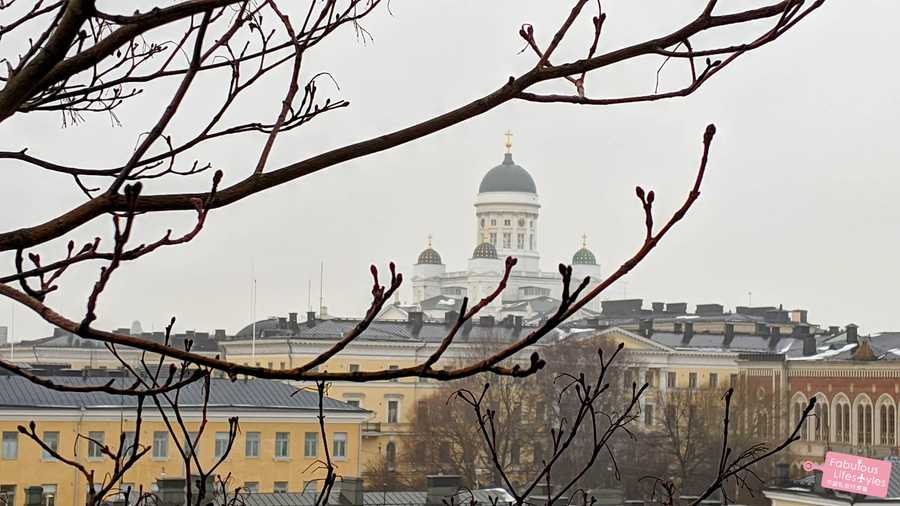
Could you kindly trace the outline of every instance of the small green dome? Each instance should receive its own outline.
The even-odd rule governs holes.
[[[497,252],[495,247],[489,242],[483,242],[476,247],[473,253],[472,258],[483,258],[494,259],[498,258]]]
[[[417,264],[429,264],[438,265],[442,264],[442,259],[438,252],[432,248],[429,247],[421,252],[418,257]]]
[[[579,265],[595,265],[597,264],[595,255],[591,251],[585,247],[583,247],[574,254],[572,261],[572,264]]]

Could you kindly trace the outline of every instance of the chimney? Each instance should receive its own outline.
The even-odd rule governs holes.
[[[293,333],[297,333],[299,329],[298,318],[298,312],[288,312],[288,318],[289,328]]]
[[[807,323],[808,310],[796,309],[789,312],[789,317],[792,322],[797,323],[803,324]]]
[[[363,482],[362,478],[354,477],[342,477],[341,482],[339,500],[342,505],[357,506],[364,506],[363,493]]]
[[[0,326],[0,345],[4,345],[8,343],[8,327],[4,326]]]
[[[287,327],[287,318],[283,317],[278,317],[278,328],[283,330],[288,328]]]
[[[652,305],[652,309],[653,313],[663,313],[665,310],[665,303],[661,302],[653,302]]]
[[[735,336],[735,329],[733,323],[725,323],[724,328],[724,339],[723,344],[726,348],[730,346]]]
[[[757,323],[756,326],[756,334],[762,336],[767,336],[770,334],[768,325],[764,323]]]
[[[840,327],[838,326],[829,326],[828,336],[829,335],[833,336],[840,333]]]
[[[677,334],[679,334],[683,333],[683,324],[679,322],[674,322],[673,325],[673,332]]]
[[[807,335],[803,339],[803,356],[811,356],[816,354],[817,350],[815,337]]]
[[[855,344],[859,342],[858,337],[858,326],[851,323],[846,326],[845,330],[846,336],[846,340],[847,344]]]
[[[501,325],[504,327],[512,328],[513,326],[513,322],[514,316],[510,314],[503,318]]]
[[[308,311],[307,313],[306,322],[306,326],[310,328],[315,327],[316,325],[316,313],[313,311]]]
[[[419,311],[408,311],[408,324],[410,328],[413,335],[418,335],[423,325],[423,313]]]
[[[495,320],[493,316],[481,316],[479,320],[479,325],[485,327],[493,327],[495,323]]]
[[[523,317],[521,316],[514,316],[513,322],[513,326],[514,330],[518,333],[522,328],[523,324]]]
[[[690,342],[694,335],[694,330],[692,322],[684,322],[684,331],[682,340],[682,344],[686,345]]]
[[[645,319],[647,320],[641,319],[643,320],[639,320],[639,332],[642,336],[647,338],[651,338],[653,333],[653,319]]]
[[[426,503],[427,506],[440,506],[451,503],[450,498],[454,496],[461,488],[462,484],[462,478],[458,475],[430,475],[426,477],[427,486]]]
[[[459,312],[453,310],[445,312],[445,325],[448,327],[455,325],[459,317]]]
[[[224,329],[215,329],[214,334],[216,340],[221,340],[226,339],[226,330]]]
[[[771,326],[770,329],[770,337],[768,346],[769,350],[775,350],[777,344],[781,337],[780,326]]]

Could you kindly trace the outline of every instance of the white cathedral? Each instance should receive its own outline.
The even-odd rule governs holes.
[[[476,235],[474,249],[466,270],[448,271],[439,253],[431,247],[430,236],[428,247],[420,253],[413,269],[412,283],[414,307],[433,319],[442,319],[446,311],[457,309],[462,297],[468,297],[471,306],[495,290],[503,276],[505,257],[512,256],[519,259],[510,276],[507,287],[498,299],[485,309],[483,314],[503,318],[510,315],[522,316],[526,321],[534,320],[555,309],[563,292],[559,271],[541,271],[538,239],[540,203],[535,183],[529,172],[513,161],[511,150],[511,134],[507,133],[506,152],[502,163],[489,170],[481,181],[475,201]],[[591,279],[588,291],[599,283],[601,271],[594,254],[586,247],[586,240],[572,258],[573,275],[572,290],[588,275]],[[587,307],[589,314],[597,307],[595,303]]]

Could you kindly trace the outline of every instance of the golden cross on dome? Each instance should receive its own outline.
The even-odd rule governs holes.
[[[586,248],[586,244],[587,236],[586,234],[583,234],[582,238],[583,242],[582,246],[584,247],[582,248]]]
[[[427,237],[427,246],[428,248],[432,248],[432,234],[429,233]]]
[[[504,135],[506,136],[506,140],[505,144],[507,151],[507,153],[511,153],[512,143],[512,139],[513,133],[509,130],[508,129]]]

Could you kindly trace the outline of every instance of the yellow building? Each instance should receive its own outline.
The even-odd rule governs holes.
[[[0,491],[12,506],[24,506],[26,488],[41,486],[45,506],[76,506],[84,504],[88,489],[85,477],[74,468],[53,458],[26,435],[18,433],[17,426],[34,422],[37,434],[61,455],[95,471],[95,483],[99,483],[114,469],[111,460],[85,438],[101,441],[116,453],[123,433],[128,449],[136,436],[140,447],[150,449],[124,476],[116,488],[154,491],[158,479],[186,477],[179,446],[185,447],[186,437],[176,425],[177,443],[154,405],[148,399],[144,406],[140,431],[135,434],[137,412],[134,399],[99,393],[73,393],[52,391],[15,376],[0,377],[0,431],[2,438],[0,457]],[[222,476],[233,475],[228,485],[263,492],[299,492],[325,475],[314,463],[323,456],[324,444],[318,423],[318,397],[314,392],[298,391],[286,383],[262,380],[237,381],[213,380],[207,410],[207,422],[195,448],[203,468],[209,469],[225,451],[228,441],[229,417],[239,417],[239,430],[231,450],[215,474]],[[345,476],[360,476],[361,428],[371,413],[327,397],[324,404],[327,443],[338,473]],[[181,391],[178,404],[191,438],[195,438],[202,419],[202,392],[200,384],[195,383]],[[108,379],[54,378],[56,382],[98,383]],[[131,381],[118,379],[123,388],[131,385]],[[174,411],[167,410],[167,416],[174,417]]]

